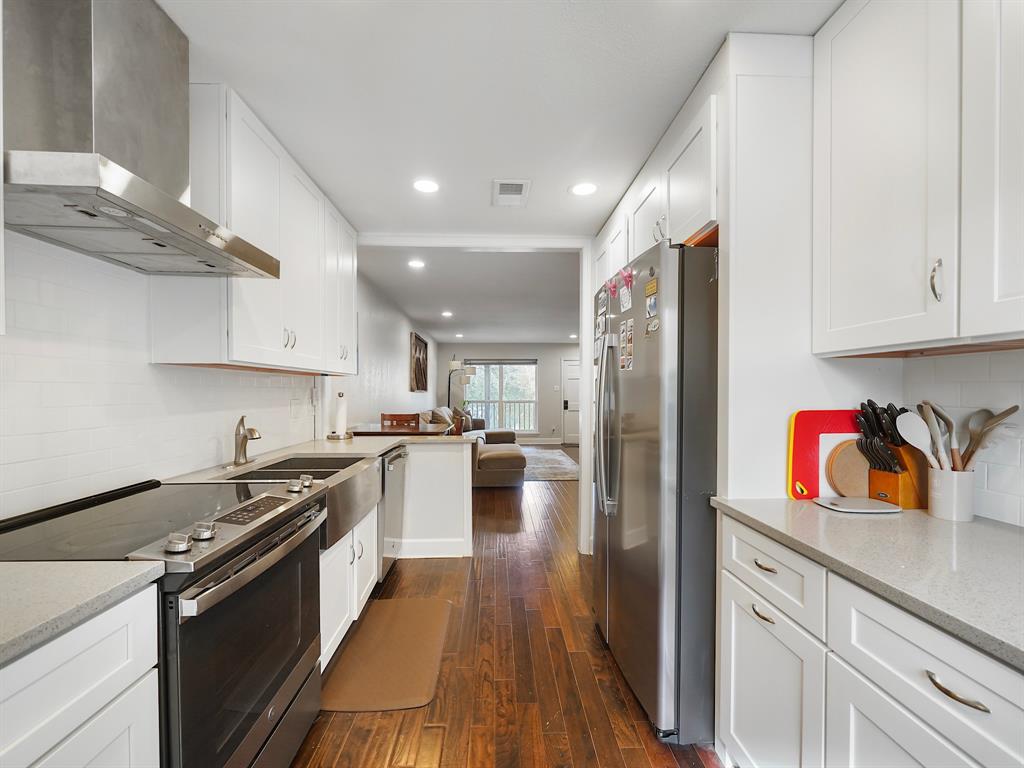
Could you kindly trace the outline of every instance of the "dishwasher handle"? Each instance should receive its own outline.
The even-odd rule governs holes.
[[[393,471],[398,467],[404,464],[408,457],[408,451],[403,450],[392,454],[384,456],[385,462],[385,471]]]

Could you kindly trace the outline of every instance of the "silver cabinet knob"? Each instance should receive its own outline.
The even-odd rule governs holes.
[[[302,479],[294,479],[288,480],[287,485],[287,492],[298,493],[302,491]]]
[[[197,522],[193,528],[191,535],[194,541],[205,541],[215,538],[217,530],[216,524],[211,522]]]
[[[312,486],[313,479],[312,475],[306,474],[301,474],[299,479],[303,488],[308,488]]]
[[[192,547],[192,537],[188,534],[170,533],[164,547],[165,552],[178,554],[188,552]]]

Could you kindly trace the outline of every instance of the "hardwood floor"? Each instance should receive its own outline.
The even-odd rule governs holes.
[[[368,768],[511,768],[721,768],[712,750],[702,747],[669,747],[654,736],[639,705],[594,628],[589,603],[591,583],[590,559],[576,552],[576,517],[578,482],[529,482],[521,489],[477,489],[474,493],[474,557],[399,561],[375,596],[379,599],[437,595],[453,602],[436,697],[428,706],[414,710],[367,713],[321,713],[293,763],[293,768],[364,766]]]

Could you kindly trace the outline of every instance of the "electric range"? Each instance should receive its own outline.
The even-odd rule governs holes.
[[[305,478],[305,482],[162,484],[153,480],[0,522],[0,561],[101,560],[155,560],[164,562],[166,573],[158,584],[159,603],[162,766],[170,768],[267,768],[288,764],[319,711],[319,530],[326,517],[327,485]]]

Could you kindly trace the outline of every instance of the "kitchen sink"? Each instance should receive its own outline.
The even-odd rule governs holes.
[[[311,469],[303,467],[291,469],[279,469],[265,468],[246,472],[233,476],[229,479],[236,481],[269,481],[286,482],[297,477],[301,474],[309,474],[316,480],[326,479],[339,471],[338,469]]]
[[[310,470],[331,470],[335,472],[349,467],[360,462],[363,458],[325,456],[323,457],[293,457],[265,466],[263,470],[302,470],[311,475]]]

